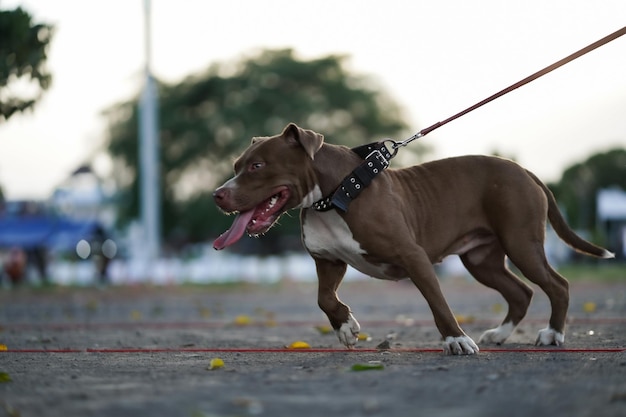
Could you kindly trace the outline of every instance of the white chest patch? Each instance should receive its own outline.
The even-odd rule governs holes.
[[[364,257],[367,253],[354,238],[350,228],[337,212],[333,210],[324,213],[310,211],[306,214],[302,227],[304,238],[304,243],[309,252],[325,259],[340,260],[367,275],[381,279],[396,280],[402,279],[405,277],[389,276],[386,271],[390,266],[386,264],[371,264]]]
[[[316,201],[320,200],[323,196],[321,190],[318,185],[315,185],[315,186],[303,199],[301,203],[298,207],[299,208],[308,208],[312,206]]]

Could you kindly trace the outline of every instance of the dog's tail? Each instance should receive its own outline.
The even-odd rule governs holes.
[[[560,212],[556,201],[553,194],[545,184],[531,172],[527,170],[527,174],[541,187],[548,200],[548,218],[554,230],[561,239],[575,250],[582,253],[601,258],[613,258],[616,256],[613,253],[586,240],[577,235],[568,225]]]

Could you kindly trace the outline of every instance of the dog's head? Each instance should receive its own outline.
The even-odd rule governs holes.
[[[316,153],[323,145],[323,136],[310,130],[305,130],[292,123],[287,125],[281,134],[275,136],[253,138],[251,144],[234,163],[235,176],[216,190],[213,194],[216,203],[224,212],[237,214],[232,226],[214,242],[214,249],[222,249],[238,241],[245,232],[254,236],[267,232],[284,212],[301,206],[310,199],[316,184],[312,163]]]

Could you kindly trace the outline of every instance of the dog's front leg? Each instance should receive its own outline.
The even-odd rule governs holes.
[[[352,314],[349,307],[338,299],[337,290],[342,280],[347,268],[346,264],[340,261],[331,261],[319,258],[314,258],[318,277],[318,305],[327,316],[339,339],[344,345],[350,349],[354,348],[358,338],[360,326]]]
[[[413,251],[409,263],[411,267],[407,269],[410,271],[410,277],[412,281],[418,288],[425,298],[433,314],[436,325],[444,340],[444,353],[455,355],[469,355],[478,353],[479,349],[475,342],[463,332],[445,299],[440,287],[438,279],[431,263],[424,251],[420,248],[417,255]]]

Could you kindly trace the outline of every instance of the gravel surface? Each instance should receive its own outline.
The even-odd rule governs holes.
[[[534,350],[533,344],[537,331],[546,325],[549,312],[547,297],[537,290],[527,318],[504,346],[487,346],[476,356],[452,357],[442,355],[440,338],[422,295],[407,282],[362,281],[343,284],[339,296],[349,304],[369,339],[361,341],[355,351],[344,351],[333,333],[323,334],[326,319],[317,307],[315,285],[287,282],[271,286],[242,285],[201,287],[141,287],[22,289],[0,291],[0,343],[8,348],[0,354],[0,379],[11,379],[0,383],[0,416],[178,416],[201,417],[226,416],[448,416],[626,416],[626,295],[626,284],[577,282],[571,284],[571,304],[565,349]],[[485,329],[496,326],[505,313],[500,295],[469,280],[451,279],[441,282],[445,295],[466,332],[476,340]],[[304,341],[317,351],[283,350],[294,341]],[[224,367],[208,370],[212,358],[222,358]],[[368,365],[383,369],[352,371],[354,364]],[[386,341],[393,350],[377,351],[375,347]],[[269,348],[268,352],[240,350]]]

